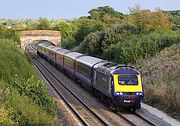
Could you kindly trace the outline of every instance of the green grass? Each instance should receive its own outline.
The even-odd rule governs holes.
[[[12,124],[23,125],[55,125],[56,121],[56,115],[55,117],[56,108],[55,101],[51,98],[48,95],[47,89],[45,87],[44,82],[40,80],[37,74],[30,63],[28,61],[25,56],[14,41],[10,40],[0,40],[0,97],[0,108],[1,106],[0,111],[2,110],[4,114],[2,115],[0,113],[0,125]]]
[[[51,115],[47,112],[42,109],[39,105],[33,102],[33,100],[28,97],[24,95],[20,95],[18,91],[14,88],[9,88],[9,85],[6,83],[2,81],[0,81],[0,83],[1,95],[2,95],[0,103],[1,103],[1,107],[0,109],[4,109],[4,111],[5,111],[3,115],[0,115],[0,124],[5,125],[26,125],[36,125],[40,126],[41,125],[43,126],[56,125],[56,120],[55,116]]]
[[[20,38],[19,35],[20,37],[20,32],[14,31],[16,30],[8,29],[0,29],[0,38],[3,39],[10,39],[19,43],[20,42]]]
[[[145,102],[146,102],[167,112],[179,120],[180,120],[180,116],[179,112],[180,108],[180,104],[178,104],[178,94],[180,91],[180,44],[176,45],[174,45],[171,47],[166,48],[154,57],[146,60],[140,61],[136,64],[142,72],[143,76],[143,82],[145,90]]]

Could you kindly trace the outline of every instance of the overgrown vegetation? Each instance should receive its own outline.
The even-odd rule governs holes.
[[[180,80],[179,75],[180,77],[180,44],[176,44],[171,47],[166,48],[160,52],[160,53],[153,57],[145,60],[139,60],[136,65],[141,71],[143,75],[143,80],[145,91],[145,102],[149,103],[154,106],[157,107],[157,106],[162,109],[168,112],[169,112],[175,117],[180,120],[179,109],[180,111],[180,105],[179,101],[180,93],[179,95],[180,89],[180,83],[179,85]]]
[[[126,40],[113,45],[108,48],[104,50],[103,54],[103,58],[114,61],[114,62],[123,63],[127,63],[125,64],[132,63],[136,63],[137,60],[142,59],[148,58],[155,55],[156,54],[165,48],[171,46],[171,45],[180,43],[180,37],[179,32],[175,32],[171,31],[165,32],[156,31],[148,34],[142,34],[137,36],[137,35],[132,36],[128,39],[126,39]]]
[[[179,119],[178,112],[179,107],[173,102],[178,82],[180,68],[177,66],[175,71],[173,66],[167,67],[170,71],[159,76],[158,72],[161,73],[161,69],[165,69],[166,65],[175,62],[176,66],[179,61],[178,57],[179,53],[180,35],[180,24],[179,26],[180,19],[179,10],[175,11],[164,11],[157,7],[153,12],[147,9],[143,10],[138,7],[130,8],[130,14],[126,15],[119,12],[108,6],[103,6],[89,11],[89,16],[83,16],[78,19],[68,20],[49,20],[45,18],[40,18],[37,20],[10,20],[0,19],[0,29],[5,30],[0,32],[0,36],[4,38],[10,38],[15,41],[19,41],[17,35],[13,30],[44,29],[57,30],[61,31],[62,41],[62,47],[70,49],[115,62],[125,64],[131,64],[139,67],[142,66],[141,70],[145,79],[144,84],[146,88],[145,89],[146,94],[145,99],[146,102],[160,107],[174,115]],[[13,84],[18,92],[25,91],[25,96],[30,96],[34,94],[28,89],[24,88],[17,84]],[[41,106],[42,101],[36,98],[35,102]],[[35,78],[33,77],[21,77],[17,74],[19,78],[18,81],[24,78]],[[25,83],[17,82],[23,85],[28,85],[27,79]],[[13,67],[12,72],[15,77],[15,73],[13,71],[18,71]],[[147,83],[145,78],[150,78],[150,81]],[[13,64],[19,61],[9,61]],[[168,56],[162,53],[173,54]],[[12,74],[7,74],[8,78]],[[164,92],[162,96],[158,95]],[[154,72],[151,73],[152,67]],[[33,92],[38,93],[33,90]],[[41,82],[39,82],[41,86]],[[46,107],[46,105],[42,107]],[[150,73],[152,74],[145,74]]]
[[[127,18],[128,21],[141,29],[152,30],[171,30],[172,26],[172,23],[170,21],[170,16],[163,11],[159,8],[156,8],[153,12],[149,10],[142,10],[138,7],[131,9],[131,13]]]
[[[180,10],[176,11],[170,11],[165,13],[168,13],[170,15],[171,19],[171,20],[173,23],[174,24],[173,27],[175,30],[180,28]]]
[[[19,33],[14,30],[10,29],[3,28],[5,29],[0,29],[0,39],[8,39],[12,40],[16,42],[20,42]]]
[[[47,94],[47,90],[44,85],[44,82],[39,80],[37,73],[34,70],[23,54],[17,46],[17,43],[11,40],[2,40],[1,38],[0,42],[1,46],[0,47],[0,68],[1,66],[0,73],[0,111],[2,111],[2,114],[0,114],[0,125],[56,125],[56,121],[55,114],[56,110],[54,109],[56,108],[55,103]]]

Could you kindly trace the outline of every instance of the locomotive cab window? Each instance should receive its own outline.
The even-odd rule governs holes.
[[[119,75],[118,78],[118,83],[121,85],[138,85],[138,79],[136,75]]]

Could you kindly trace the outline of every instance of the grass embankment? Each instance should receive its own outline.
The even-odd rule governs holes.
[[[56,118],[55,114],[56,108],[55,103],[52,98],[49,97],[46,89],[43,82],[39,80],[37,73],[34,70],[32,66],[26,59],[24,55],[17,46],[12,40],[0,40],[0,125],[56,125]]]
[[[149,59],[141,61],[138,62],[137,65],[141,66],[140,69],[142,72],[143,76],[143,80],[145,91],[145,102],[150,104],[163,110],[164,110],[169,113],[174,117],[180,120],[180,92],[180,44],[176,45],[174,45],[171,47],[166,48],[160,52],[160,53],[153,57]]]
[[[143,75],[143,82],[145,89],[145,102],[151,105],[167,112],[174,117],[180,120],[180,92],[180,36],[179,31],[156,31],[148,33],[143,33],[139,35],[131,36],[127,39],[123,41],[116,44],[112,45],[108,48],[104,50],[103,54],[106,59],[121,63],[126,63],[136,65],[136,67],[140,69]]]

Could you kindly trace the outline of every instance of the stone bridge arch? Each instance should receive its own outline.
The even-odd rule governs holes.
[[[61,45],[61,38],[60,33],[59,31],[45,30],[28,30],[26,31],[22,31],[20,38],[21,44],[21,48],[24,49],[25,49],[25,48],[28,44],[32,44],[37,43],[38,40],[44,40],[49,41],[56,45]]]

